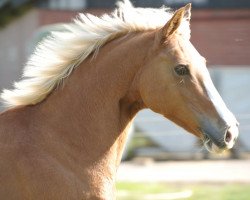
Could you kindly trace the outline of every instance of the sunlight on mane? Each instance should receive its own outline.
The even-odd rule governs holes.
[[[109,15],[106,14],[99,18],[90,14],[79,14],[72,24],[65,24],[66,31],[60,32],[52,32],[50,36],[43,40],[37,47],[35,51],[30,57],[24,69],[23,75],[23,79],[14,83],[14,89],[10,90],[4,89],[1,95],[1,99],[6,106],[7,107],[13,107],[21,105],[28,105],[40,102],[67,77],[69,76],[74,69],[76,67],[93,52],[99,49],[102,45],[115,38],[130,32],[152,30],[161,27],[171,18],[172,14],[168,9],[163,7],[159,9],[145,8],[134,8],[128,0],[127,0],[117,2],[117,8]],[[189,37],[190,34],[189,23],[185,21],[178,32]]]

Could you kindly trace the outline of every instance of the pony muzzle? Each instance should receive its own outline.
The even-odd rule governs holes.
[[[207,150],[211,152],[220,153],[226,150],[231,149],[234,145],[237,139],[239,134],[238,123],[234,124],[236,125],[228,126],[224,131],[220,131],[220,129],[217,129],[214,127],[213,126],[208,128],[207,126],[205,130],[202,130],[203,135],[203,139],[204,145],[207,149]]]

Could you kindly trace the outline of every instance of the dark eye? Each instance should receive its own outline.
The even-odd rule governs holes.
[[[174,72],[175,71],[177,75],[182,76],[189,75],[190,73],[189,69],[187,65],[183,65],[181,64],[177,66],[174,68]]]

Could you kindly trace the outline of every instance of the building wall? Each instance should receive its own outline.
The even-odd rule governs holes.
[[[191,40],[198,50],[203,56],[207,58],[208,65],[250,65],[250,58],[249,54],[250,50],[250,9],[248,10],[222,10],[200,11],[193,12],[193,18],[191,21],[191,27],[192,33]]]
[[[74,11],[58,10],[57,11],[53,10],[44,9],[40,9],[39,12],[39,25],[42,26],[51,24],[56,23],[60,23],[65,22],[67,23],[72,22],[72,18],[73,20],[77,15],[79,12],[83,12],[82,10],[78,11]],[[110,9],[89,9],[84,12],[90,13],[94,15],[99,16],[103,14],[103,13],[107,13],[110,12]]]
[[[28,45],[34,33],[38,26],[38,14],[36,10],[32,10],[32,11],[28,13],[20,18],[16,20],[3,29],[0,30],[0,88],[6,88],[11,86],[11,80],[18,80],[22,67],[25,63],[29,52]]]

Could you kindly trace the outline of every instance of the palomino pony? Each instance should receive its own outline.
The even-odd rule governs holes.
[[[213,85],[206,67],[205,60],[197,51],[189,41],[190,35],[189,25],[191,8],[190,3],[173,14],[165,8],[159,9],[152,9],[134,8],[129,1],[118,2],[118,7],[111,15],[105,15],[100,18],[90,15],[80,14],[73,25],[67,25],[67,31],[52,33],[52,36],[41,43],[29,60],[24,71],[24,78],[19,82],[15,83],[13,90],[4,90],[1,96],[8,108],[0,117],[0,199],[49,199],[53,200],[74,199],[115,199],[115,182],[116,172],[119,165],[128,129],[136,114],[141,109],[148,108],[163,115],[193,134],[203,139],[207,148],[213,151],[218,151],[231,148],[238,134],[238,124],[234,116],[227,108]]]

